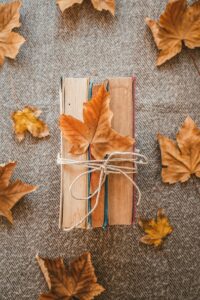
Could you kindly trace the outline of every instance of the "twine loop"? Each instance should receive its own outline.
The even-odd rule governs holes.
[[[96,196],[95,204],[91,210],[81,219],[75,224],[70,227],[65,231],[70,231],[76,227],[77,227],[87,219],[94,211],[97,207],[99,202],[100,195],[102,187],[104,184],[107,176],[111,175],[109,174],[121,175],[125,176],[132,184],[136,189],[138,193],[138,198],[137,205],[139,205],[141,198],[141,193],[139,188],[133,179],[131,175],[138,173],[138,165],[146,165],[148,162],[147,158],[143,155],[138,153],[132,152],[113,152],[104,159],[102,160],[78,160],[67,158],[62,158],[59,154],[57,159],[57,163],[61,165],[78,166],[78,167],[82,166],[87,168],[87,171],[85,171],[80,174],[74,179],[69,187],[69,191],[72,197],[76,200],[85,200],[87,201]],[[86,197],[79,197],[73,193],[73,187],[81,177],[90,175],[95,172],[100,172],[99,181],[98,185],[94,192]]]

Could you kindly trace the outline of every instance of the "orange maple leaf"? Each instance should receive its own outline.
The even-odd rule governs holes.
[[[158,133],[158,139],[161,151],[162,161],[162,178],[163,182],[169,183],[184,182],[188,180],[191,176],[193,174],[200,178],[200,130],[195,123],[190,117],[187,117],[183,125],[180,130],[176,136],[177,143],[174,141]]]
[[[97,283],[97,280],[92,262],[90,253],[85,253],[70,264],[69,268],[65,269],[64,263],[62,258],[59,258],[52,260],[36,256],[39,265],[43,273],[47,283],[50,291],[48,294],[44,294],[40,296],[39,300],[43,300],[52,299],[50,300],[66,299],[93,300],[97,296],[101,294],[105,290],[101,285]]]
[[[109,108],[110,98],[110,93],[106,91],[104,85],[101,85],[96,95],[92,99],[90,102],[84,103],[83,112],[83,118],[84,122],[78,120],[72,116],[68,115],[60,115],[60,128],[64,136],[71,146],[71,148],[69,152],[76,155],[80,155],[86,152],[90,146],[92,156],[96,159],[102,159],[108,154],[115,151],[127,151],[133,144],[135,140],[130,137],[121,135],[111,128],[111,121],[113,115]]]
[[[37,188],[38,187],[34,186],[21,182],[23,181],[17,180],[12,183],[10,183],[10,179],[14,170],[16,166],[16,162],[11,162],[4,166],[0,166],[0,215],[4,216],[5,217],[12,223],[13,223],[13,219],[12,215],[11,210],[16,203],[23,197],[27,194],[32,192],[36,190]]]
[[[115,13],[115,0],[91,0],[92,3],[95,9],[100,10],[98,11],[106,10],[110,11],[113,16]],[[75,4],[80,4],[84,1],[82,0],[56,0],[56,1],[60,8],[62,12],[70,7]]]
[[[18,53],[20,48],[25,41],[25,39],[19,34],[15,32],[12,32],[13,29],[21,26],[20,22],[19,21],[20,15],[19,11],[21,6],[21,1],[16,1],[6,4],[0,4],[0,64],[1,66],[4,62],[5,57],[7,57],[13,59],[17,56]]]
[[[153,20],[149,18],[146,18],[146,22],[152,32],[157,47],[160,51],[157,61],[158,66],[164,63],[182,51],[183,42],[187,47],[192,49],[200,46],[200,1],[195,2],[190,6],[187,5],[187,0],[169,0],[165,10],[161,15],[158,21]]]

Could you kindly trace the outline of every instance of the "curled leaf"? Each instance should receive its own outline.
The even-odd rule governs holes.
[[[174,141],[158,133],[158,140],[160,147],[161,151],[162,163],[162,178],[163,182],[172,184],[178,182],[184,182],[188,180],[191,176],[193,174],[200,178],[200,130],[195,123],[190,117],[187,117],[183,125],[176,136],[177,143]]]
[[[59,6],[61,11],[63,12],[67,9],[75,4],[80,4],[84,1],[82,0],[58,0],[56,1]]]
[[[100,10],[98,11],[106,10],[110,11],[113,16],[115,13],[115,0],[91,0],[93,5],[95,9]]]
[[[16,57],[18,53],[20,48],[25,41],[25,39],[19,34],[15,32],[12,32],[13,29],[21,26],[20,22],[19,21],[20,15],[19,11],[21,6],[21,1],[15,1],[10,3],[0,4],[0,64],[1,66],[4,62],[5,57],[7,57],[13,59]]]
[[[96,159],[102,159],[108,154],[115,151],[127,151],[133,144],[135,140],[130,137],[121,135],[111,128],[111,122],[113,114],[110,110],[109,106],[110,100],[110,94],[105,89],[104,85],[101,85],[97,93],[92,99],[91,101],[84,103],[83,112],[83,117],[84,123],[78,120],[72,116],[68,115],[61,115],[60,120],[60,128],[63,134],[64,138],[69,142],[71,146],[70,153],[76,155],[80,155],[86,152],[90,146],[92,156]]]
[[[145,244],[152,245],[156,246],[157,247],[161,245],[166,237],[170,234],[171,234],[173,230],[166,215],[164,214],[163,209],[159,209],[157,213],[157,218],[148,220],[139,219],[138,223],[141,228],[145,231],[146,235],[141,238],[140,241]]]
[[[16,162],[11,162],[6,165],[2,166],[0,166],[0,215],[4,216],[5,217],[12,223],[13,223],[13,219],[12,215],[11,210],[16,203],[23,197],[27,194],[32,192],[36,190],[37,188],[38,187],[34,186],[21,182],[23,181],[17,180],[12,183],[10,183],[10,179],[14,170],[16,166]]]
[[[100,10],[98,11],[106,10],[110,11],[113,16],[115,13],[115,0],[91,0],[92,3],[95,9]],[[63,12],[67,9],[75,4],[80,4],[84,1],[82,0],[56,0],[62,12]]]
[[[149,18],[146,18],[146,22],[151,30],[157,47],[160,51],[157,61],[157,66],[161,65],[173,57],[180,53],[182,49],[183,43],[189,48],[194,49],[192,48],[200,47],[200,1],[198,1],[189,6],[187,4],[187,0],[169,0],[165,10],[161,15],[158,21],[153,20]]]
[[[91,261],[91,257],[90,253],[85,253],[70,264],[69,268],[66,269],[62,258],[59,258],[52,260],[46,258],[42,258],[38,256],[36,258],[47,283],[49,290],[50,290],[48,294],[42,294],[39,299],[40,300],[50,299],[55,300],[62,299],[71,300],[69,299],[89,300],[93,299],[104,291],[103,287],[97,283],[97,279],[95,273],[94,268]]]
[[[18,140],[22,141],[25,137],[26,132],[29,132],[33,136],[38,138],[42,138],[47,136],[49,135],[49,131],[48,126],[41,120],[37,118],[41,115],[41,111],[34,107],[27,106],[21,111],[17,111],[12,114],[12,119],[14,123],[14,130]]]

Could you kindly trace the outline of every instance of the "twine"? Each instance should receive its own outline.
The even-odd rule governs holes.
[[[69,187],[69,191],[72,197],[76,200],[85,200],[87,201],[96,196],[95,204],[91,210],[82,218],[75,224],[65,230],[70,231],[77,227],[81,224],[94,212],[98,205],[102,186],[104,185],[107,176],[111,174],[122,175],[126,177],[132,184],[136,189],[138,193],[138,198],[137,205],[139,205],[141,200],[141,193],[139,188],[135,182],[131,177],[131,175],[136,174],[138,170],[138,165],[146,165],[148,162],[147,158],[143,155],[138,153],[130,152],[114,152],[110,154],[103,160],[78,160],[63,158],[58,155],[57,164],[64,165],[83,166],[88,168],[88,170],[80,174],[74,179]],[[94,172],[100,172],[100,174],[98,186],[94,192],[86,197],[79,197],[73,194],[73,188],[74,186],[80,178],[86,175],[92,174]],[[120,164],[130,163],[133,166],[124,166]]]

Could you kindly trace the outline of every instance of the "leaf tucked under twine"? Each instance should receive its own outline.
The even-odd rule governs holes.
[[[36,256],[39,265],[43,273],[49,289],[49,293],[40,295],[39,300],[45,300],[49,299],[54,300],[63,299],[68,300],[72,299],[87,300],[91,300],[102,293],[105,289],[97,283],[97,280],[92,262],[90,253],[85,253],[72,262],[68,268],[65,268],[64,263],[62,258],[59,258],[52,260],[45,258],[41,258],[40,256]]]
[[[113,114],[110,110],[109,106],[111,98],[110,97],[110,93],[106,91],[104,85],[101,85],[96,95],[88,102],[84,103],[83,112],[83,122],[69,115],[60,115],[60,128],[62,132],[65,139],[69,142],[71,146],[70,153],[76,155],[80,155],[84,153],[90,148],[92,156],[96,159],[102,159],[108,154],[115,151],[125,151],[129,149],[134,144],[134,139],[129,136],[123,136],[111,128],[111,122]]]
[[[3,65],[6,56],[7,57],[13,59],[15,59],[18,53],[20,48],[25,41],[25,40],[20,34],[11,31],[15,28],[17,28],[21,26],[21,25],[19,21],[20,15],[19,11],[21,6],[21,1],[15,1],[10,3],[0,4],[0,65]]]
[[[115,13],[115,0],[91,0],[92,3],[95,9],[100,10],[98,11],[106,10],[110,11],[110,12],[113,16]],[[85,0],[56,0],[56,1],[60,8],[63,13],[66,9],[67,9],[75,4],[80,4]]]

